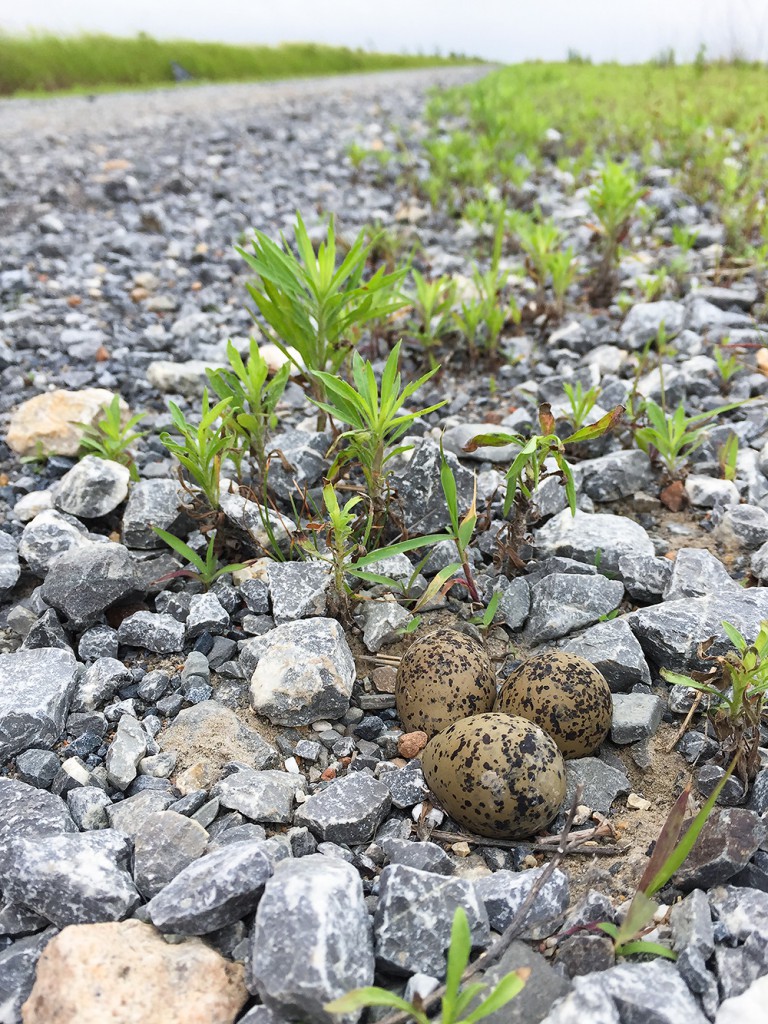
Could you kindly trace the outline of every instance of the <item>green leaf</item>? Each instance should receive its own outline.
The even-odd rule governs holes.
[[[722,624],[724,631],[737,651],[743,653],[747,648],[747,641],[736,627],[724,620]]]
[[[475,1022],[496,1012],[518,995],[523,988],[530,974],[530,968],[521,968],[506,975],[500,980],[490,994],[473,1012],[466,1016],[464,1024],[475,1024]]]
[[[616,955],[625,956],[635,954],[647,954],[661,957],[675,961],[677,958],[677,953],[662,945],[654,942],[643,940],[636,940],[622,944],[615,949]]]
[[[445,986],[446,990],[443,1002],[444,1012],[444,1017],[451,1018],[456,999],[458,995],[462,976],[469,960],[471,949],[471,933],[466,913],[462,907],[458,906],[455,911],[453,919],[447,961]]]
[[[502,433],[478,434],[465,444],[462,450],[469,453],[476,451],[479,447],[501,447],[510,444],[520,445],[524,443],[524,438],[519,435]]]
[[[586,425],[569,436],[563,439],[563,444],[571,444],[600,437],[619,423],[624,413],[624,407],[618,405],[596,422]]]
[[[354,1013],[366,1007],[373,1006],[387,1006],[402,1011],[419,1020],[424,1019],[424,1015],[420,1015],[411,1004],[385,989],[375,986],[356,989],[340,997],[325,1004],[324,1009],[329,1013],[346,1015]]]
[[[169,546],[186,560],[197,568],[201,575],[205,573],[206,569],[205,561],[188,545],[183,541],[172,534],[153,525],[151,529]]]

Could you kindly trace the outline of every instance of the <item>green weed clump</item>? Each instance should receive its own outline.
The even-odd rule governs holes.
[[[305,43],[289,43],[274,47],[195,42],[188,40],[157,40],[142,32],[132,38],[120,38],[102,34],[59,36],[47,32],[12,35],[0,32],[0,96],[23,92],[46,92],[64,90],[114,88],[122,86],[146,87],[174,83],[171,61],[179,64],[198,81],[243,81],[420,67],[470,62],[467,58],[370,53],[362,50]]]

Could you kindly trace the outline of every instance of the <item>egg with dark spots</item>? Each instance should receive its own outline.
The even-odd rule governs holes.
[[[504,682],[493,710],[524,717],[537,724],[551,736],[566,759],[593,755],[608,734],[612,719],[612,699],[609,686],[602,674],[585,658],[563,651],[549,651],[532,656],[510,674]]]
[[[441,807],[467,831],[484,837],[524,839],[542,832],[559,812],[565,798],[566,780],[564,761],[554,741],[538,726],[522,717],[493,712],[476,715],[455,723],[432,738],[422,753],[422,768],[426,782]]]
[[[496,697],[495,673],[489,657],[482,645],[465,634],[453,629],[442,628],[415,641],[402,656],[397,672],[395,690],[397,712],[403,726],[408,731],[422,731],[431,737],[455,722],[472,715],[491,711]]]

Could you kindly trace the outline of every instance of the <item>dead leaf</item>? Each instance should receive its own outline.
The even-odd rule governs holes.
[[[662,489],[659,496],[662,503],[670,510],[674,512],[680,511],[690,503],[682,481],[677,480]]]

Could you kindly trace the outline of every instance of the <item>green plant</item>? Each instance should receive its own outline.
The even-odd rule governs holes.
[[[681,225],[674,225],[672,229],[672,237],[673,243],[681,249],[683,254],[687,254],[694,248],[699,232]]]
[[[527,257],[527,268],[537,285],[537,303],[544,306],[546,285],[551,269],[551,262],[561,241],[561,232],[553,220],[535,220],[527,218],[518,221],[516,227],[519,242]]]
[[[730,432],[726,440],[718,449],[718,459],[721,475],[724,480],[734,481],[736,477],[739,446],[738,435],[734,432]]]
[[[382,266],[366,280],[363,273],[374,241],[366,241],[365,229],[360,232],[337,268],[337,238],[333,217],[329,220],[326,238],[319,246],[316,254],[301,216],[297,213],[294,231],[298,258],[283,236],[279,246],[261,231],[255,231],[253,254],[237,249],[257,276],[256,282],[247,286],[249,293],[266,324],[269,337],[306,378],[311,395],[322,402],[326,397],[325,384],[315,371],[336,374],[350,351],[357,343],[361,328],[372,321],[381,320],[405,305],[407,300],[398,291],[406,272],[406,267],[387,275]],[[325,417],[321,412],[318,425],[323,426]]]
[[[617,424],[624,411],[619,405],[595,423],[586,425],[562,440],[555,432],[555,421],[549,405],[545,403],[539,407],[539,425],[541,433],[526,437],[517,434],[495,433],[476,436],[463,447],[466,452],[474,452],[480,447],[499,447],[512,444],[520,448],[506,474],[507,488],[504,504],[504,515],[508,514],[514,502],[520,497],[527,503],[531,499],[532,493],[544,476],[551,475],[544,469],[547,458],[554,458],[560,476],[564,484],[569,507],[574,515],[576,510],[576,491],[572,469],[565,456],[565,446],[600,437]]]
[[[345,445],[337,454],[330,474],[331,478],[336,476],[341,466],[353,462],[359,465],[364,477],[372,515],[372,526],[378,532],[384,525],[388,501],[389,460],[407,450],[409,446],[394,447],[418,417],[428,414],[445,405],[445,400],[414,412],[401,412],[402,406],[436,373],[436,368],[402,387],[399,369],[400,341],[391,351],[385,365],[379,387],[371,363],[355,352],[352,359],[352,384],[336,376],[318,371],[316,375],[323,385],[328,397],[326,402],[313,398],[314,404],[335,419],[350,425],[352,429],[340,434],[333,446],[345,441]]]
[[[230,340],[226,351],[231,368],[205,369],[212,389],[221,400],[228,400],[227,422],[238,440],[255,459],[262,484],[266,484],[268,459],[267,444],[269,432],[276,422],[275,409],[285,389],[290,371],[290,364],[286,362],[269,380],[269,367],[262,355],[255,339],[251,339],[247,364]]]
[[[548,269],[551,277],[552,289],[555,301],[555,312],[558,317],[563,317],[565,309],[565,300],[568,290],[576,279],[578,271],[578,265],[575,253],[571,246],[550,254],[547,263]]]
[[[462,907],[457,907],[453,918],[450,943],[447,955],[445,991],[442,997],[440,1020],[441,1024],[473,1024],[498,1011],[513,999],[522,990],[531,970],[525,967],[512,972],[500,979],[491,992],[471,1012],[470,1007],[487,986],[479,981],[462,986],[462,979],[469,961],[471,949],[471,934],[466,914]],[[371,1006],[385,1006],[404,1012],[419,1024],[430,1024],[430,1018],[416,1002],[410,1003],[383,988],[372,986],[355,990],[325,1005],[326,1012],[337,1014],[351,1014]]]
[[[440,480],[450,520],[450,528],[447,539],[454,541],[460,561],[445,568],[437,575],[438,580],[443,574],[446,579],[459,569],[463,570],[465,585],[473,602],[479,602],[479,596],[470,565],[468,550],[477,524],[476,491],[476,481],[472,502],[468,511],[460,518],[458,502],[458,494],[455,476],[444,453],[441,442],[441,461]]]
[[[661,406],[651,399],[647,399],[643,402],[642,409],[648,421],[648,425],[635,428],[634,435],[637,446],[651,457],[657,453],[671,477],[676,478],[680,468],[680,463],[686,459],[704,443],[709,422],[720,414],[742,405],[743,401],[736,402],[721,406],[711,411],[690,416],[686,414],[682,401],[671,415]]]
[[[682,833],[691,787],[689,782],[671,809],[658,837],[651,856],[624,918],[618,926],[609,922],[602,922],[597,927],[612,938],[616,955],[647,954],[675,960],[677,954],[659,943],[646,940],[642,937],[651,925],[659,905],[651,898],[668,883],[690,853],[725,784],[733,771],[733,763],[703,806],[691,821],[686,831]]]
[[[749,643],[739,630],[727,621],[721,624],[734,649],[724,655],[705,659],[713,662],[709,672],[684,675],[663,669],[661,674],[668,682],[697,690],[711,697],[709,715],[720,743],[723,760],[734,758],[737,774],[746,783],[754,777],[760,766],[760,727],[762,719],[765,693],[768,688],[768,621],[763,621],[753,643]],[[702,657],[706,656],[711,641],[702,647]]]
[[[80,447],[82,455],[93,455],[100,458],[117,462],[129,468],[132,480],[138,480],[139,476],[130,449],[130,444],[144,436],[147,432],[135,432],[134,427],[145,417],[144,413],[136,414],[126,422],[122,423],[120,403],[120,396],[115,394],[110,403],[104,407],[103,416],[93,425],[82,423],[75,424],[83,429]]]
[[[160,441],[177,459],[201,491],[210,511],[217,511],[220,503],[220,471],[222,459],[234,449],[235,439],[226,422],[226,417],[232,398],[225,398],[213,406],[210,405],[208,389],[203,390],[200,422],[196,425],[187,420],[178,406],[172,400],[168,403],[173,425],[181,438],[181,442],[165,430],[160,435]]]
[[[586,422],[596,404],[601,391],[600,386],[594,386],[584,392],[582,382],[577,380],[574,386],[569,382],[564,382],[563,389],[568,399],[571,411],[570,419],[575,431],[579,430]]]
[[[483,612],[477,615],[470,617],[469,622],[480,627],[480,629],[485,630],[489,629],[492,624],[502,596],[501,590],[494,591]]]
[[[624,164],[607,161],[601,169],[598,180],[589,191],[588,198],[589,206],[599,222],[602,236],[601,255],[593,275],[591,298],[596,305],[606,305],[611,299],[616,286],[616,269],[618,265],[620,246],[628,231],[631,218],[643,193],[630,169]]]
[[[653,273],[647,275],[639,281],[639,285],[646,302],[651,302],[663,295],[666,289],[669,275],[669,273],[666,267],[661,267]]]
[[[195,571],[187,569],[177,570],[165,575],[160,579],[165,580],[186,576],[198,580],[208,588],[221,576],[237,571],[245,567],[249,563],[234,563],[220,567],[215,551],[216,535],[212,534],[209,538],[204,559],[183,541],[172,534],[160,528],[153,526],[153,531],[169,546],[178,554],[195,567]]]
[[[727,384],[732,378],[742,368],[742,364],[733,352],[729,352],[726,346],[726,339],[713,349],[713,357],[717,365],[722,381]]]
[[[410,296],[419,324],[417,338],[426,349],[432,365],[433,360],[432,349],[446,332],[450,324],[451,308],[455,299],[456,287],[455,283],[447,274],[430,281],[417,270],[413,268],[412,273],[415,290]]]

